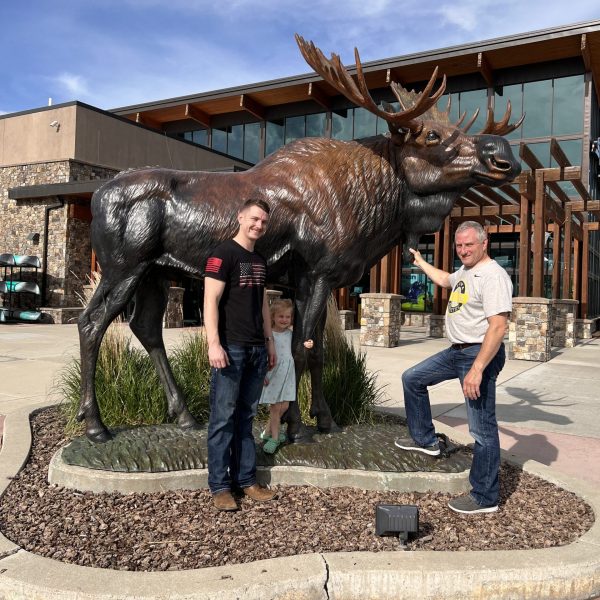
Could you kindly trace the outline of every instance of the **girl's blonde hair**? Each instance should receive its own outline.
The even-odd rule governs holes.
[[[271,302],[270,307],[271,320],[273,325],[273,320],[276,313],[285,311],[290,310],[292,311],[292,320],[293,318],[293,304],[292,300],[288,299],[276,299]]]

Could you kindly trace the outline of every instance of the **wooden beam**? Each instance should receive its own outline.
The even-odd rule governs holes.
[[[151,117],[144,113],[138,112],[135,119],[136,123],[138,123],[155,129],[162,130],[162,124],[156,120],[152,119]]]
[[[480,51],[477,56],[477,67],[486,82],[488,87],[494,87],[494,81],[493,72],[485,55]]]
[[[379,275],[381,270],[380,263],[381,262],[377,262],[370,270],[370,274],[369,293],[375,293],[379,292]]]
[[[535,175],[536,185],[536,193],[533,216],[534,217],[533,228],[534,245],[533,250],[532,296],[537,297],[543,297],[544,255],[544,246],[546,227],[545,193],[544,174],[540,171],[536,171]]]
[[[552,298],[557,299],[561,297],[560,292],[561,279],[560,274],[561,252],[561,227],[557,224],[550,225],[553,235],[553,256],[552,279]]]
[[[489,234],[500,233],[520,233],[521,228],[521,224],[506,224],[502,225],[489,225],[487,228]]]
[[[390,287],[391,277],[391,254],[387,253],[380,261],[380,280],[379,291],[382,293],[390,293],[391,291]]]
[[[456,219],[463,217],[481,217],[498,216],[505,218],[509,215],[520,215],[520,207],[518,206],[505,204],[500,206],[481,206],[477,207],[473,206],[469,206],[455,207],[451,212],[451,218]]]
[[[308,85],[308,90],[307,95],[318,104],[326,110],[329,111],[332,109],[332,103],[330,98],[314,83],[310,82]]]
[[[442,270],[449,272],[452,270],[453,258],[454,254],[453,241],[451,233],[451,221],[449,216],[445,218],[443,232],[443,247]],[[442,288],[441,293],[441,314],[444,314],[449,298],[449,290],[446,288]]]
[[[563,297],[567,299],[572,298],[571,279],[573,235],[572,230],[572,213],[571,206],[568,204],[565,208],[564,239],[563,246],[563,256],[564,254],[563,264],[562,283]]]
[[[581,241],[574,239],[573,246],[573,299],[579,301],[580,299],[580,292],[581,254]],[[582,318],[581,306],[578,306],[579,318]]]
[[[587,223],[583,223],[583,239],[581,257],[581,297],[580,301],[581,311],[581,318],[588,318],[589,284],[589,278],[588,274],[589,266],[589,228]]]
[[[184,113],[186,118],[189,118],[199,123],[207,128],[211,128],[211,119],[209,115],[203,111],[196,107],[191,104],[185,104],[185,111]]]
[[[442,231],[437,231],[434,235],[434,251],[433,264],[436,268],[441,269],[443,264],[442,260],[443,248],[442,240],[443,236]],[[434,285],[433,298],[433,314],[438,315],[442,315],[442,303],[441,290],[440,286]]]
[[[600,65],[594,60],[592,51],[590,49],[587,34],[582,34],[580,46],[582,58],[584,62],[585,70],[592,73],[594,83],[597,97],[600,98]]]
[[[531,239],[530,235],[531,227],[531,217],[530,202],[525,193],[527,189],[527,179],[520,184],[521,197],[520,212],[520,218],[521,228],[519,234],[519,278],[518,295],[524,297],[529,296],[530,270],[530,251]]]
[[[249,96],[245,94],[240,94],[240,107],[248,112],[257,118],[261,120],[266,120],[266,112],[265,107],[255,100]]]

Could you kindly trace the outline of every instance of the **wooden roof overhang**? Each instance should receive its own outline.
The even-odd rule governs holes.
[[[494,86],[496,71],[527,65],[577,58],[582,59],[586,70],[592,73],[597,93],[600,98],[600,20],[489,40],[483,42],[458,46],[365,63],[363,68],[369,89],[384,88],[392,81],[397,81],[407,88],[428,80],[435,67],[439,65],[439,72],[451,77],[479,73],[487,86]],[[264,119],[269,109],[276,106],[311,100],[318,106],[330,111],[338,92],[314,73],[292,77],[114,109],[113,113],[158,129],[163,129],[168,123],[189,119],[209,128],[215,117],[241,111],[248,112],[258,119]],[[356,73],[356,66],[348,66],[349,72]]]

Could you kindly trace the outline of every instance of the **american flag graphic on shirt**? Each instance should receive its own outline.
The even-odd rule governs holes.
[[[240,262],[240,276],[239,283],[240,287],[246,287],[263,286],[266,278],[266,270],[264,265],[260,263],[250,263]]]
[[[206,268],[206,272],[214,273],[218,274],[223,261],[219,258],[214,257],[210,257],[207,261]]]

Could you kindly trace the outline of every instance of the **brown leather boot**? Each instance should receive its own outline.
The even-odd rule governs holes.
[[[243,488],[243,493],[248,497],[256,501],[260,502],[269,501],[276,497],[276,492],[267,488],[262,487],[258,484],[254,484],[251,486]]]
[[[240,510],[232,494],[229,490],[224,490],[213,495],[213,504],[216,509],[222,511],[235,511]]]

